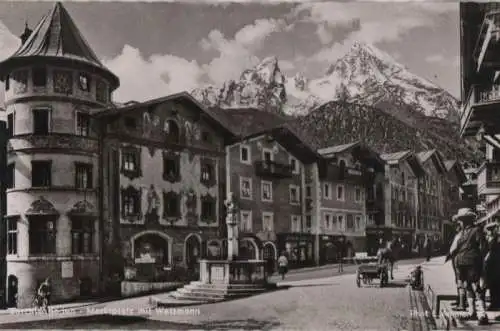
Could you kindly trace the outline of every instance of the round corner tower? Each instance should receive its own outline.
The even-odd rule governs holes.
[[[91,114],[110,105],[112,92],[119,86],[119,79],[103,66],[82,36],[68,13],[61,4],[57,3],[32,31],[27,28],[21,37],[22,45],[12,56],[0,64],[0,80],[5,83],[5,101],[9,135],[7,150],[7,176],[8,180],[6,221],[7,235],[7,302],[9,306],[26,307],[31,306],[38,285],[47,278],[51,280],[53,302],[91,295],[98,289],[100,266],[99,259],[98,188],[99,150],[97,134],[91,122]]]

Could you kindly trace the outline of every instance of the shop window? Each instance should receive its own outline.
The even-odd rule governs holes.
[[[122,217],[129,221],[134,221],[138,220],[141,216],[141,191],[136,189],[130,185],[128,188],[121,190],[122,213]]]
[[[33,78],[33,83],[34,87],[45,87],[47,83],[47,72],[46,68],[40,67],[36,68],[34,68],[32,72]]]
[[[8,217],[6,218],[7,224],[7,254],[11,255],[15,255],[17,254],[17,250],[18,226],[18,217]]]
[[[92,184],[93,182],[93,178],[92,173],[93,168],[92,164],[80,163],[76,162],[78,163],[75,163],[75,187],[79,189],[90,189],[94,186]]]
[[[201,221],[205,223],[212,223],[216,222],[216,200],[212,197],[208,195],[202,197],[201,210]]]
[[[180,181],[181,178],[180,173],[180,155],[168,153],[164,153],[163,156],[163,179],[170,182],[176,182]]]
[[[55,254],[56,242],[56,226],[55,222],[54,217],[43,216],[42,215],[38,216],[29,216],[29,246],[30,254]]]
[[[142,175],[141,166],[141,158],[140,149],[132,146],[126,146],[128,147],[123,147],[121,151],[122,155],[122,160],[121,173],[126,177],[132,180]]]
[[[37,135],[45,135],[49,133],[50,129],[50,109],[44,108],[40,108],[38,109],[34,109],[33,112],[33,133]]]
[[[202,160],[201,163],[201,178],[200,180],[202,184],[203,184],[207,187],[211,187],[215,184],[216,180],[215,167],[212,160]]]
[[[72,229],[72,254],[90,254],[94,252],[93,246],[94,228],[94,219],[85,218],[81,217],[75,217],[71,219]]]
[[[50,187],[52,184],[51,177],[51,169],[52,161],[31,161],[32,169],[32,187]]]
[[[176,218],[180,217],[181,213],[180,209],[181,201],[180,196],[176,193],[171,191],[171,192],[166,193],[165,191],[163,194],[164,216],[164,218]]]
[[[81,112],[77,112],[76,115],[76,134],[80,136],[89,136],[90,130],[90,114]]]

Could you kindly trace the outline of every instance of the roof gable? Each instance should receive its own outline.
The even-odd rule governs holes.
[[[443,159],[440,154],[437,150],[433,149],[433,150],[424,151],[417,154],[418,159],[423,165],[426,164],[431,159],[433,163],[437,170],[443,174],[445,174],[447,171],[446,167],[444,163]]]
[[[457,177],[460,182],[459,183],[461,184],[467,181],[467,176],[464,170],[459,162],[455,160],[447,160],[446,162],[445,160],[445,165],[448,172],[453,171],[454,171]]]

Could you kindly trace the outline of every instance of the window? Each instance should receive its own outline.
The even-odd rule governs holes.
[[[344,215],[337,215],[338,226],[339,230],[343,231],[345,228],[344,219]]]
[[[142,176],[141,166],[140,149],[132,146],[127,146],[122,148],[121,152],[122,154],[122,158],[121,173],[125,176],[131,180],[138,177]]]
[[[164,215],[165,218],[176,218],[180,217],[181,214],[180,209],[180,198],[175,192],[171,192],[165,193],[164,191],[163,195]]]
[[[299,190],[298,186],[294,185],[290,185],[289,189],[290,197],[290,204],[292,204],[296,205],[300,203],[300,197]]]
[[[90,91],[90,82],[91,80],[89,75],[85,73],[80,73],[79,75],[78,84],[79,88],[83,91],[88,92]]]
[[[262,212],[262,228],[264,232],[273,232],[274,230],[274,214],[271,212]]]
[[[299,174],[300,172],[300,170],[298,162],[294,157],[290,156],[289,161],[289,163],[291,167],[293,173],[295,174]]]
[[[312,198],[312,187],[310,186],[306,186],[306,198]]]
[[[262,201],[267,202],[272,202],[273,200],[273,195],[272,182],[268,181],[262,181],[261,184],[261,197]]]
[[[291,232],[301,232],[301,223],[300,221],[301,217],[297,215],[291,215]]]
[[[57,70],[53,72],[53,82],[54,92],[59,93],[66,94],[68,95],[73,93],[73,77],[71,72],[67,71],[59,71]]]
[[[209,187],[214,185],[216,180],[216,176],[214,166],[210,160],[203,160],[201,163],[201,181],[204,185]]]
[[[17,244],[18,222],[18,218],[16,217],[9,217],[11,218],[6,218],[7,224],[7,254],[12,255],[18,254],[17,253]]]
[[[90,115],[86,113],[78,112],[77,111],[76,118],[76,134],[80,136],[89,136],[90,128]]]
[[[171,143],[176,144],[180,143],[180,129],[177,123],[173,120],[167,120],[166,123],[166,139],[168,143]]]
[[[326,183],[324,183],[323,187],[324,191],[323,194],[325,199],[331,199],[331,188],[330,184]]]
[[[5,81],[5,91],[9,91],[10,87],[10,75],[7,75]]]
[[[240,197],[243,199],[247,199],[251,200],[252,198],[252,182],[251,178],[241,177],[240,178]]]
[[[306,215],[305,222],[306,220],[305,228],[306,226],[306,230],[311,230],[312,224],[312,216],[310,215]]]
[[[273,154],[272,150],[267,149],[263,149],[262,154],[262,160],[268,162],[273,161]]]
[[[26,93],[27,89],[28,77],[28,72],[25,70],[20,70],[22,71],[17,71],[13,77],[12,77],[15,83],[14,88],[14,92],[15,94],[19,94]]]
[[[347,230],[353,231],[354,229],[354,216],[350,214],[349,215],[348,213],[347,218],[346,224]]]
[[[93,253],[94,249],[93,248],[94,224],[94,220],[92,219],[78,217],[74,217],[71,221],[72,227],[72,254],[88,254]]]
[[[211,143],[211,136],[209,132],[205,131],[203,131],[201,135],[202,141],[207,143]]]
[[[206,223],[212,223],[216,222],[216,203],[215,199],[210,196],[204,196],[206,197],[202,197],[201,210],[201,220]]]
[[[6,183],[6,187],[7,189],[14,188],[15,186],[15,163],[11,163],[7,165]]]
[[[80,163],[75,163],[75,187],[78,189],[91,189],[93,186],[93,168],[92,164]]]
[[[327,213],[324,214],[325,224],[325,229],[331,229],[333,224],[332,223],[332,218],[331,214]]]
[[[137,127],[137,122],[135,118],[133,117],[125,117],[124,120],[124,124],[127,129],[131,130],[135,130]]]
[[[163,179],[172,182],[176,182],[180,180],[180,155],[167,153],[163,153]]]
[[[121,195],[122,201],[122,217],[130,219],[131,217],[135,218],[140,216],[141,210],[141,195],[140,191],[130,186],[126,189],[122,189]]]
[[[97,80],[96,83],[96,100],[99,102],[106,103],[108,100],[109,92],[108,94],[107,86],[105,82],[101,80]]]
[[[252,232],[252,211],[248,211],[242,210],[240,212],[240,228],[242,232]]]
[[[247,146],[240,146],[240,161],[241,163],[250,164],[251,162],[250,148]]]
[[[9,138],[14,136],[14,131],[15,133],[14,126],[14,113],[11,113],[7,115],[7,119],[8,133],[7,133]]]
[[[33,75],[33,83],[34,87],[45,87],[47,82],[47,73],[46,68],[42,68],[40,67],[38,68],[34,68],[32,73]]]
[[[55,254],[56,240],[56,230],[55,221],[44,216],[29,216],[29,246],[30,254]]]
[[[34,134],[42,135],[50,133],[49,132],[49,127],[50,113],[49,109],[43,108],[41,109],[34,109],[33,112],[33,126],[34,124],[33,130]]]
[[[337,185],[337,200],[344,201],[345,197],[344,186],[342,185]]]
[[[362,191],[360,187],[356,187],[355,190],[355,201],[357,202],[361,202],[362,198]]]
[[[49,187],[52,185],[51,176],[51,167],[52,161],[31,161],[32,169],[32,187]]]

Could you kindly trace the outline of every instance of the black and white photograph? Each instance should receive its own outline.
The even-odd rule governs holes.
[[[207,330],[364,330],[387,331],[463,330],[500,330],[500,2],[444,0],[216,0],[86,1],[8,0],[0,2],[0,329]]]

